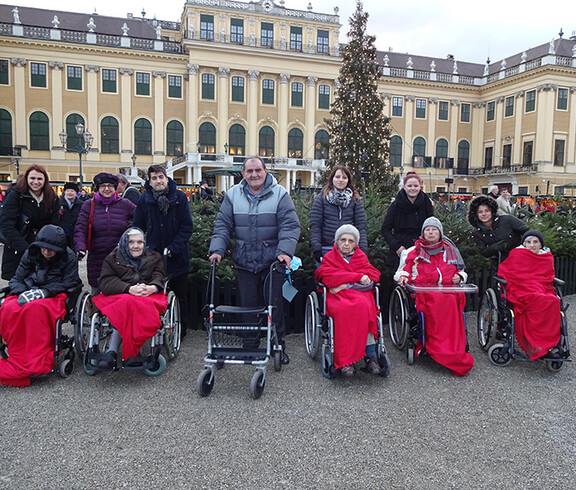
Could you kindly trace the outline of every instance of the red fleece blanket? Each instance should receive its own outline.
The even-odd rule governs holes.
[[[161,326],[160,314],[167,309],[167,294],[156,294],[146,297],[135,296],[128,294],[121,294],[109,296],[100,294],[92,299],[97,308],[109,319],[111,323],[118,331],[123,339],[122,352],[123,359],[127,359],[138,355],[143,344],[154,335]]]
[[[555,274],[553,258],[551,253],[536,254],[525,248],[517,248],[512,250],[507,259],[500,264],[497,274],[508,281],[506,288],[508,301],[514,306],[516,336],[520,345],[531,360],[537,359],[547,354],[549,350],[557,345],[560,339],[560,303],[552,285]]]
[[[20,387],[30,386],[30,376],[50,373],[54,368],[55,328],[57,319],[64,317],[66,312],[65,304],[66,294],[60,294],[55,297],[35,300],[23,305],[17,304],[18,296],[7,296],[0,309],[0,332],[8,347],[8,360],[0,359],[0,384],[9,386]]]
[[[352,289],[345,289],[335,294],[328,293],[326,302],[327,314],[334,319],[334,365],[337,369],[355,363],[364,357],[368,332],[377,337],[377,310],[372,291],[363,292]],[[323,257],[320,268],[316,272],[316,280],[323,282],[329,288],[336,287],[346,283],[357,283],[363,275],[367,275],[373,281],[378,281],[380,277],[380,272],[370,264],[365,254],[358,247],[354,253],[349,263],[345,260],[335,247]]]

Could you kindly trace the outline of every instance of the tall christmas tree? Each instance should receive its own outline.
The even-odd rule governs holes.
[[[348,33],[348,42],[343,51],[343,62],[337,82],[337,90],[331,110],[332,119],[326,121],[330,128],[331,136],[328,165],[329,169],[336,164],[347,164],[353,172],[356,186],[360,188],[370,187],[380,190],[389,190],[394,181],[388,161],[389,155],[389,140],[391,131],[388,118],[383,115],[383,100],[378,91],[378,82],[380,70],[376,57],[375,37],[366,34],[368,14],[364,12],[362,3],[357,0],[357,8],[350,20],[350,29]]]

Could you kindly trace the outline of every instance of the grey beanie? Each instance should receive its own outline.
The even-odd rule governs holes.
[[[354,236],[357,243],[359,243],[360,237],[360,235],[358,229],[352,225],[348,224],[346,224],[341,226],[336,230],[334,241],[337,242],[341,235],[346,234],[350,234]]]
[[[538,238],[541,244],[541,248],[544,248],[544,239],[542,234],[539,230],[531,229],[524,233],[522,237],[522,245],[529,237],[534,237]]]
[[[424,222],[421,229],[421,234],[423,235],[426,227],[431,226],[436,227],[440,232],[441,237],[443,237],[444,236],[443,231],[443,226],[439,219],[433,216],[428,218],[424,221]]]

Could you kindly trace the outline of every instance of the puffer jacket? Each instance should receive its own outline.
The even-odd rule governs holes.
[[[58,224],[58,216],[59,202],[57,198],[52,207],[48,210],[45,201],[38,203],[27,188],[23,193],[11,187],[5,197],[0,225],[2,231],[8,242],[4,248],[2,259],[2,278],[8,280],[12,278],[24,253],[35,238],[39,230],[46,224]],[[26,220],[26,232],[23,236],[19,229],[22,223],[21,216]]]
[[[102,293],[106,295],[111,295],[128,293],[129,288],[135,284],[142,283],[149,285],[154,285],[158,287],[160,293],[163,289],[164,267],[162,257],[159,253],[149,249],[145,249],[142,256],[140,268],[136,269],[125,260],[120,251],[117,248],[106,257],[103,263],[101,272],[98,283]]]
[[[235,242],[233,257],[236,267],[256,273],[268,268],[278,255],[284,254],[293,257],[300,234],[300,224],[292,200],[286,190],[278,184],[272,175],[268,174],[263,188],[254,201],[248,196],[249,188],[244,178],[239,184],[232,187],[225,197],[217,217],[210,246],[210,254],[215,253],[224,256],[230,239],[234,234]]]
[[[492,230],[483,225],[477,220],[473,224],[474,227],[472,232],[474,239],[476,245],[482,255],[488,258],[497,256],[500,251],[502,261],[506,258],[512,249],[520,245],[522,236],[525,232],[529,230],[529,226],[518,218],[510,215],[504,215],[493,218]]]
[[[104,259],[117,246],[121,236],[131,223],[136,205],[128,200],[119,198],[107,205],[94,197],[94,212],[92,224],[92,246],[89,252],[87,264],[88,280],[90,285],[96,287]],[[86,251],[87,247],[89,218],[92,200],[88,200],[83,203],[75,228],[74,243],[75,251]]]
[[[45,227],[38,236],[42,242],[50,243],[58,247],[58,251],[54,257],[47,259],[42,255],[40,246],[36,243],[32,244],[24,254],[14,276],[9,282],[10,293],[16,295],[28,290],[37,288],[46,290],[49,296],[55,296],[61,293],[72,293],[80,289],[82,284],[78,272],[78,263],[75,253],[67,247],[66,238],[63,230],[56,227]]]
[[[367,252],[368,246],[366,234],[366,215],[361,198],[357,200],[352,199],[349,205],[345,208],[329,203],[327,199],[323,197],[323,192],[314,199],[310,215],[310,235],[311,247],[314,254],[320,253],[323,247],[329,247],[333,246],[334,242],[335,233],[339,227],[345,224],[350,224],[355,226],[360,233],[360,239],[359,246],[362,251]]]
[[[68,246],[74,249],[74,233],[76,222],[83,204],[83,201],[77,198],[73,202],[71,208],[68,204],[68,202],[63,195],[60,200],[59,217],[59,221],[58,225],[63,228],[66,234]]]
[[[188,198],[182,191],[178,190],[175,182],[169,178],[168,183],[169,192],[167,197],[170,205],[167,215],[162,214],[148,181],[145,185],[146,191],[141,195],[135,212],[133,225],[144,231],[146,235],[146,246],[160,253],[166,248],[171,252],[171,256],[167,259],[167,273],[173,277],[188,273],[190,268],[190,255],[188,243],[193,230],[193,223]]]

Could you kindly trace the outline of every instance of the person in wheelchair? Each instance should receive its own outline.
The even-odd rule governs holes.
[[[79,292],[82,286],[78,273],[78,266],[76,254],[67,247],[67,239],[64,230],[58,226],[49,224],[41,228],[34,241],[24,253],[15,274],[9,282],[8,294],[0,308],[0,332],[8,347],[9,358],[0,360],[0,384],[10,386],[21,387],[30,386],[30,376],[50,373],[54,368],[55,328],[57,320],[65,316],[67,309],[66,303],[67,295],[72,295]]]
[[[506,299],[514,307],[515,333],[520,345],[530,360],[542,358],[560,358],[558,345],[560,341],[560,324],[561,320],[560,301],[554,290],[553,281],[555,276],[554,259],[549,249],[544,247],[544,241],[542,233],[537,230],[529,230],[522,236],[522,244],[511,251],[507,259],[500,264],[498,271],[498,276],[506,280]]]
[[[122,356],[124,360],[139,356],[141,348],[148,339],[154,336],[161,325],[160,314],[166,310],[167,298],[164,292],[164,267],[162,256],[157,252],[147,248],[143,231],[135,227],[131,227],[122,234],[118,246],[104,260],[98,283],[101,293],[93,298],[94,305],[109,319],[114,329],[108,344],[107,355],[97,363],[99,368],[110,369],[115,368],[119,347],[122,342]]]
[[[355,371],[354,364],[363,358],[366,358],[366,371],[375,374],[380,374],[381,369],[376,356],[375,338],[378,334],[377,311],[372,290],[380,277],[380,272],[370,264],[366,255],[358,247],[360,236],[358,229],[352,225],[343,225],[335,232],[335,245],[323,258],[315,274],[316,280],[325,284],[328,292],[326,300],[326,313],[334,319],[334,367],[341,370],[343,376],[353,376]]]
[[[472,355],[467,352],[466,330],[462,313],[465,305],[465,298],[463,294],[453,293],[438,293],[418,292],[415,299],[417,310],[424,313],[426,352],[438,363],[448,368],[456,376],[464,376],[472,369],[474,362]],[[464,271],[465,266],[459,251],[453,242],[443,236],[443,225],[436,217],[429,217],[424,221],[420,237],[412,247],[402,252],[399,267],[394,278],[400,285],[412,284],[417,285],[456,285],[466,281],[467,275]],[[421,346],[417,346],[417,355],[421,350]]]

